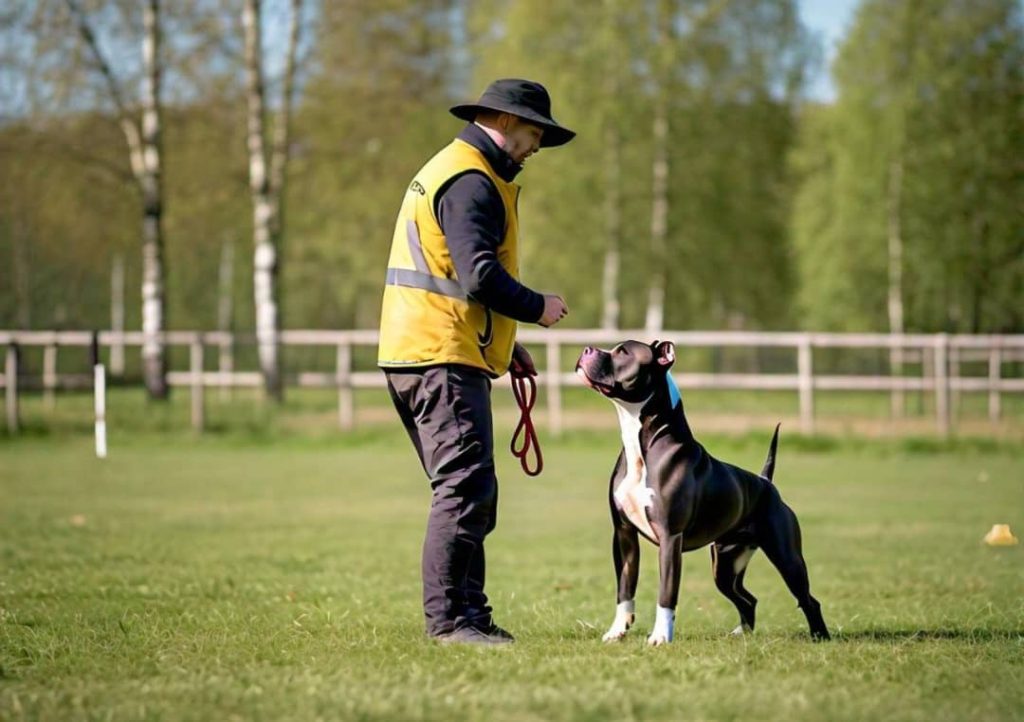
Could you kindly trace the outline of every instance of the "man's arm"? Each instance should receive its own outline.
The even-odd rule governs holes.
[[[437,207],[437,218],[445,235],[447,244],[461,287],[476,300],[496,312],[522,322],[537,323],[545,311],[545,301],[543,296],[517,281],[502,267],[497,257],[497,249],[504,234],[505,216],[504,204],[492,181],[481,173],[472,172],[457,178],[443,193]]]

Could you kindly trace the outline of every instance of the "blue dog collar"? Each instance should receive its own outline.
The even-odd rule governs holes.
[[[669,390],[671,402],[671,407],[674,408],[681,404],[681,396],[678,388],[670,373],[666,373],[667,382]]]

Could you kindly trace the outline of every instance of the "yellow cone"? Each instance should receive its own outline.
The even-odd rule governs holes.
[[[1018,540],[1012,533],[1008,524],[995,524],[990,531],[984,538],[985,543],[991,546],[1010,546],[1018,544]]]

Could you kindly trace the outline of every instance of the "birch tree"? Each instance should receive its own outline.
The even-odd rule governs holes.
[[[143,73],[139,103],[140,121],[99,45],[95,31],[77,0],[65,0],[81,37],[92,55],[96,70],[103,78],[127,144],[132,175],[141,194],[143,215],[142,328],[144,336],[142,359],[144,381],[151,399],[167,398],[166,361],[162,335],[165,328],[165,276],[162,220],[163,202],[161,175],[161,107],[160,10],[159,0],[147,0],[143,7],[143,27],[142,50]]]
[[[664,323],[664,304],[667,275],[666,267],[669,208],[668,180],[669,176],[669,106],[671,91],[670,76],[674,69],[673,45],[675,33],[673,27],[675,15],[672,0],[658,0],[655,20],[654,58],[653,63],[655,92],[652,132],[653,155],[652,160],[652,194],[650,243],[652,262],[645,325],[648,334],[656,334],[662,330]]]
[[[267,395],[278,401],[283,400],[283,374],[281,366],[279,336],[281,321],[279,272],[282,234],[282,199],[288,162],[291,109],[294,91],[295,63],[300,28],[302,0],[291,0],[291,16],[282,95],[274,123],[272,141],[267,149],[266,102],[261,35],[261,0],[245,0],[242,15],[244,33],[248,118],[249,179],[253,213],[254,255],[254,300],[258,357]]]
[[[619,328],[621,315],[619,292],[621,269],[622,209],[622,130],[616,104],[620,97],[624,62],[620,49],[624,45],[617,37],[620,24],[620,9],[618,0],[605,0],[602,33],[605,62],[605,101],[602,105],[603,138],[605,149],[605,171],[606,177],[604,194],[606,243],[602,277],[602,296],[601,327],[608,329]]]

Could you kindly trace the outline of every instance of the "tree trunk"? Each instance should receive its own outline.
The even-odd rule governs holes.
[[[664,301],[666,278],[667,249],[666,244],[668,212],[667,181],[669,170],[667,139],[668,132],[667,105],[662,99],[656,105],[652,136],[654,147],[654,156],[652,164],[652,197],[651,248],[652,267],[645,327],[649,334],[659,333],[663,328],[664,322]]]
[[[164,329],[165,306],[162,210],[160,107],[158,103],[161,73],[159,62],[160,31],[158,21],[160,0],[149,0],[144,9],[144,26],[143,59],[145,70],[142,95],[142,139],[144,172],[141,181],[144,211],[143,296],[143,361],[145,381],[151,397],[164,399],[168,393],[166,381],[166,360],[161,335]]]
[[[652,163],[652,208],[650,245],[651,249],[651,267],[649,293],[645,327],[649,334],[659,333],[664,327],[665,288],[667,281],[667,246],[669,201],[668,196],[669,158],[668,138],[669,130],[668,108],[670,95],[671,75],[674,69],[674,50],[675,34],[673,27],[675,16],[675,3],[671,0],[659,0],[657,10],[657,24],[653,66],[655,76],[654,115],[652,131],[653,156]]]
[[[621,263],[622,189],[621,130],[619,126],[621,57],[620,49],[621,17],[619,0],[603,0],[601,59],[604,65],[603,137],[605,152],[605,249],[602,282],[602,303],[601,326],[607,329],[617,329],[621,323],[621,307],[619,299],[619,283]]]
[[[606,245],[603,271],[602,290],[603,305],[602,314],[602,327],[608,329],[618,328],[620,324],[620,313],[619,292],[621,221],[622,217],[621,198],[621,136],[614,118],[608,118],[605,133],[606,169],[605,207],[606,227]],[[614,93],[608,97],[618,97]]]
[[[84,13],[75,0],[66,0],[83,39],[92,52],[99,71],[106,82],[128,145],[130,165],[142,197],[143,217],[142,324],[143,335],[142,359],[144,380],[150,399],[165,399],[169,393],[166,378],[166,362],[162,335],[165,324],[165,301],[163,251],[160,116],[160,13],[159,0],[148,0],[144,6],[143,67],[144,73],[141,96],[142,118],[141,128],[128,111],[121,88],[99,48],[95,35]]]
[[[903,168],[902,154],[890,164],[888,196],[888,304],[889,330],[891,334],[904,334],[904,317],[902,281],[903,245],[901,216],[902,212]],[[890,349],[890,373],[892,377],[902,377],[903,371],[904,352],[902,346],[896,346]],[[902,390],[895,390],[891,396],[891,413],[894,418],[902,418],[904,411],[904,395]]]
[[[276,224],[273,218],[274,205],[271,201],[264,137],[264,90],[262,74],[261,28],[259,0],[244,0],[243,25],[245,33],[245,59],[247,71],[249,171],[253,213],[254,249],[254,296],[258,358],[268,397],[279,400],[283,397],[279,361],[279,320],[276,296],[277,259],[273,233]]]
[[[247,71],[248,118],[248,145],[250,160],[250,187],[253,209],[254,247],[254,296],[258,357],[267,395],[278,402],[284,399],[283,376],[281,367],[279,334],[281,326],[279,275],[282,199],[287,167],[291,104],[294,84],[295,58],[299,35],[301,0],[292,0],[292,18],[282,100],[275,126],[271,157],[268,170],[265,121],[265,95],[262,67],[260,0],[245,0],[243,10],[243,25],[245,33],[245,59]]]
[[[608,329],[617,329],[620,325],[619,279],[620,271],[621,202],[621,187],[620,138],[617,129],[610,127],[606,135],[607,173],[607,184],[605,197],[606,211],[606,246],[602,280],[603,294],[602,327]]]

